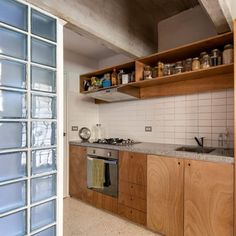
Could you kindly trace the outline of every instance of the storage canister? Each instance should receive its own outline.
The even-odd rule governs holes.
[[[164,76],[167,76],[173,74],[173,64],[164,64]]]
[[[203,56],[201,63],[201,68],[204,69],[209,68],[211,65],[210,56],[207,54]]]
[[[193,71],[201,69],[200,68],[200,62],[198,57],[194,57],[196,58],[193,58],[192,65],[192,69]]]
[[[184,70],[185,72],[192,71],[192,58],[189,58],[185,60],[184,66]]]
[[[150,66],[145,66],[144,69],[143,76],[144,80],[147,79],[152,79],[152,71]]]
[[[223,64],[229,64],[233,63],[234,59],[234,51],[233,46],[232,44],[228,44],[224,46],[223,57]]]
[[[221,54],[219,49],[215,49],[211,51],[211,66],[216,66],[221,65]]]

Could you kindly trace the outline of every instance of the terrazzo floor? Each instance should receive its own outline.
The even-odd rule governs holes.
[[[161,236],[159,235],[147,230],[144,228],[111,214],[95,208],[76,199],[72,198],[66,198],[64,201],[64,232],[63,236],[115,236],[119,235],[120,236]]]

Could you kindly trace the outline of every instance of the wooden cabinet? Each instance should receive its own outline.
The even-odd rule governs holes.
[[[216,236],[233,236],[233,165],[190,160],[185,162],[185,176],[184,181],[185,185],[184,206],[184,231],[186,236],[192,236],[196,235],[209,236],[209,235]]]
[[[75,197],[76,197],[82,200],[86,200],[87,198],[87,193],[86,172],[86,167],[87,169],[86,160],[86,149],[87,148],[74,145],[70,145],[69,152],[69,192],[70,196]]]
[[[146,196],[147,174],[147,156],[141,153],[125,152],[120,152],[119,159],[119,187],[118,208],[118,212],[120,215],[140,224],[146,225]]]
[[[146,186],[147,176],[147,158],[146,154],[129,152],[120,152],[119,157],[119,180],[131,183],[133,183],[141,185]]]
[[[233,236],[233,165],[227,164],[188,160],[154,156],[148,156],[147,197],[147,226],[153,230],[167,236],[179,236],[183,235],[188,236]]]
[[[184,162],[180,159],[152,156],[148,156],[148,160],[147,164],[148,168],[147,185],[147,226],[151,229],[160,233],[167,236],[179,236],[183,235],[183,201],[184,197],[183,192],[184,192],[183,179]]]

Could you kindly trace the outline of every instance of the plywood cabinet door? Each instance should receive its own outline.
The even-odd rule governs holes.
[[[217,163],[198,161],[193,160],[189,161],[185,160],[185,180],[184,209],[184,235],[187,236],[232,236],[233,234],[233,165]]]
[[[184,163],[182,159],[172,158],[153,156],[149,155],[147,163],[147,227],[157,232],[167,236],[183,236],[183,193]]]
[[[86,149],[87,148],[74,145],[70,145],[69,156],[69,192],[70,196],[73,196],[78,198],[82,200],[86,200],[87,196],[86,172],[87,165],[86,162]]]
[[[119,180],[122,181],[133,183],[141,185],[146,186],[147,182],[147,158],[146,154],[129,152],[120,152],[119,157]]]

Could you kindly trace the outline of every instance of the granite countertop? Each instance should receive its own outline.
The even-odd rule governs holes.
[[[228,149],[230,150],[226,151],[223,149],[217,148],[209,154],[196,153],[183,151],[176,151],[176,149],[182,146],[187,146],[185,145],[166,144],[158,143],[152,143],[144,142],[131,145],[127,146],[119,146],[104,144],[100,144],[92,143],[77,141],[72,141],[68,142],[72,145],[75,145],[87,147],[102,148],[123,151],[136,152],[154,155],[183,158],[195,160],[201,160],[214,162],[229,163],[234,163],[234,153],[233,149]]]

